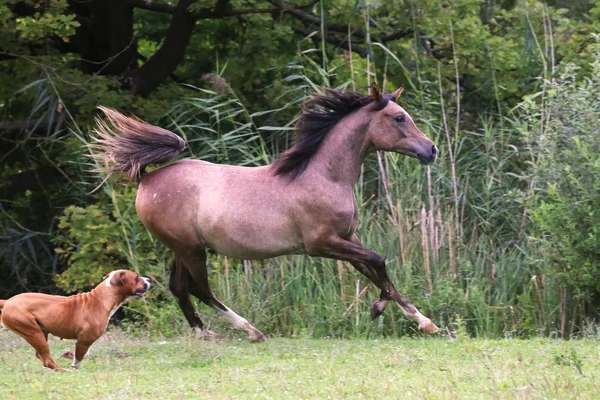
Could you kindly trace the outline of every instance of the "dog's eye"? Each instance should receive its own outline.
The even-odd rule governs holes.
[[[399,123],[404,122],[405,118],[403,114],[401,114],[394,117],[394,119],[395,121]]]

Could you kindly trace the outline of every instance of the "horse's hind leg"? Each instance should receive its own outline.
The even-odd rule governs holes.
[[[203,249],[182,256],[182,259],[187,267],[189,274],[193,277],[193,281],[190,285],[189,292],[208,305],[223,315],[234,328],[245,332],[248,336],[249,342],[260,342],[266,339],[262,332],[254,327],[244,318],[240,316],[226,306],[218,299],[214,295],[210,289],[208,280],[206,262],[206,251]]]
[[[193,279],[185,265],[175,258],[172,263],[169,284],[169,288],[175,297],[184,315],[190,326],[195,331],[197,335],[205,339],[222,339],[223,337],[212,332],[207,329],[197,314],[190,298],[190,291],[194,284]]]
[[[226,306],[218,299],[214,295],[210,289],[206,290],[204,288],[191,292],[204,302],[220,313],[226,318],[233,328],[244,331],[248,336],[248,340],[251,342],[261,342],[267,340],[263,333],[250,324],[246,319],[240,316]],[[204,286],[203,284],[198,286]]]

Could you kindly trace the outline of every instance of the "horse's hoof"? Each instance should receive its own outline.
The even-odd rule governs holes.
[[[248,335],[248,340],[253,343],[264,342],[266,341],[266,336],[261,332],[257,330]]]
[[[385,309],[387,302],[388,301],[382,300],[373,300],[371,303],[371,320],[374,320],[381,315],[382,315]]]
[[[433,334],[439,332],[440,329],[432,322],[430,320],[426,322],[420,325],[419,324],[419,329],[422,333],[427,334]]]

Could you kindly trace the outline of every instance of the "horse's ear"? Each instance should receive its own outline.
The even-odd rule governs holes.
[[[378,102],[382,99],[382,95],[378,87],[378,85],[374,82],[372,85],[371,90],[371,94],[375,101]]]
[[[391,100],[395,102],[397,101],[397,100],[401,95],[404,89],[404,85],[403,85],[391,94]]]

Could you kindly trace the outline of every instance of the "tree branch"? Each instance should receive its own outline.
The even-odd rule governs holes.
[[[291,24],[290,28],[297,34],[305,36],[312,35],[312,37],[321,40],[322,36],[320,32],[297,26]],[[347,39],[342,39],[330,36],[326,36],[324,39],[326,42],[344,49],[349,51],[350,47]],[[356,53],[362,57],[367,57],[368,53],[366,49],[362,47],[352,44],[351,50]]]
[[[213,9],[205,8],[198,10],[190,9],[197,0],[180,0],[176,6],[161,3],[156,4],[142,0],[124,0],[129,6],[168,13],[172,15],[171,22],[162,45],[142,66],[129,72],[125,79],[125,86],[131,88],[134,94],[146,97],[159,86],[166,78],[170,76],[183,59],[196,23],[199,19],[214,19],[248,14],[278,12],[286,12],[297,7],[291,6],[263,9],[244,9],[236,10],[232,8],[229,0],[218,0]]]
[[[164,3],[155,3],[151,1],[145,0],[123,0],[128,4],[134,7],[146,10],[165,13],[171,14],[175,14],[177,7],[170,4]]]
[[[234,9],[231,8],[228,1],[226,1],[227,5],[226,7],[220,6],[218,1],[214,8],[202,8],[191,13],[196,20],[225,18],[242,15],[281,12],[290,12],[302,8],[308,7],[314,3],[302,6],[296,6],[288,4],[270,8]],[[177,7],[169,4],[161,3],[154,3],[150,1],[142,0],[125,0],[125,2],[134,7],[151,11],[160,12],[174,15],[176,13]]]
[[[386,42],[396,40],[413,34],[413,30],[408,28],[378,37],[378,40],[385,43]]]
[[[321,25],[321,19],[307,12],[297,8],[293,9],[291,5],[281,0],[275,1],[269,1],[273,4],[277,4],[280,8],[288,8],[288,13],[305,22],[312,24]],[[342,33],[348,33],[348,24],[326,23],[325,25],[327,30]],[[360,29],[356,27],[350,26],[352,36],[362,39],[366,38],[365,32]]]
[[[328,22],[324,24],[326,31],[347,34],[349,29],[353,41],[351,49],[362,57],[367,57],[368,53],[365,48],[356,45],[353,43],[364,43],[367,37],[366,33],[360,28],[348,24],[330,23]],[[321,26],[321,19],[307,12],[300,9],[295,9],[289,8],[287,13],[295,17],[307,25]],[[413,33],[412,29],[405,29],[381,36],[373,35],[379,42],[387,42],[411,35]],[[325,41],[331,44],[339,46],[349,51],[350,47],[347,38],[339,39],[331,35],[326,35]],[[307,35],[313,32],[309,30],[296,26],[290,26],[293,31],[300,35]],[[292,6],[282,0],[270,0],[271,3],[283,8]],[[319,39],[323,36],[319,33]]]

